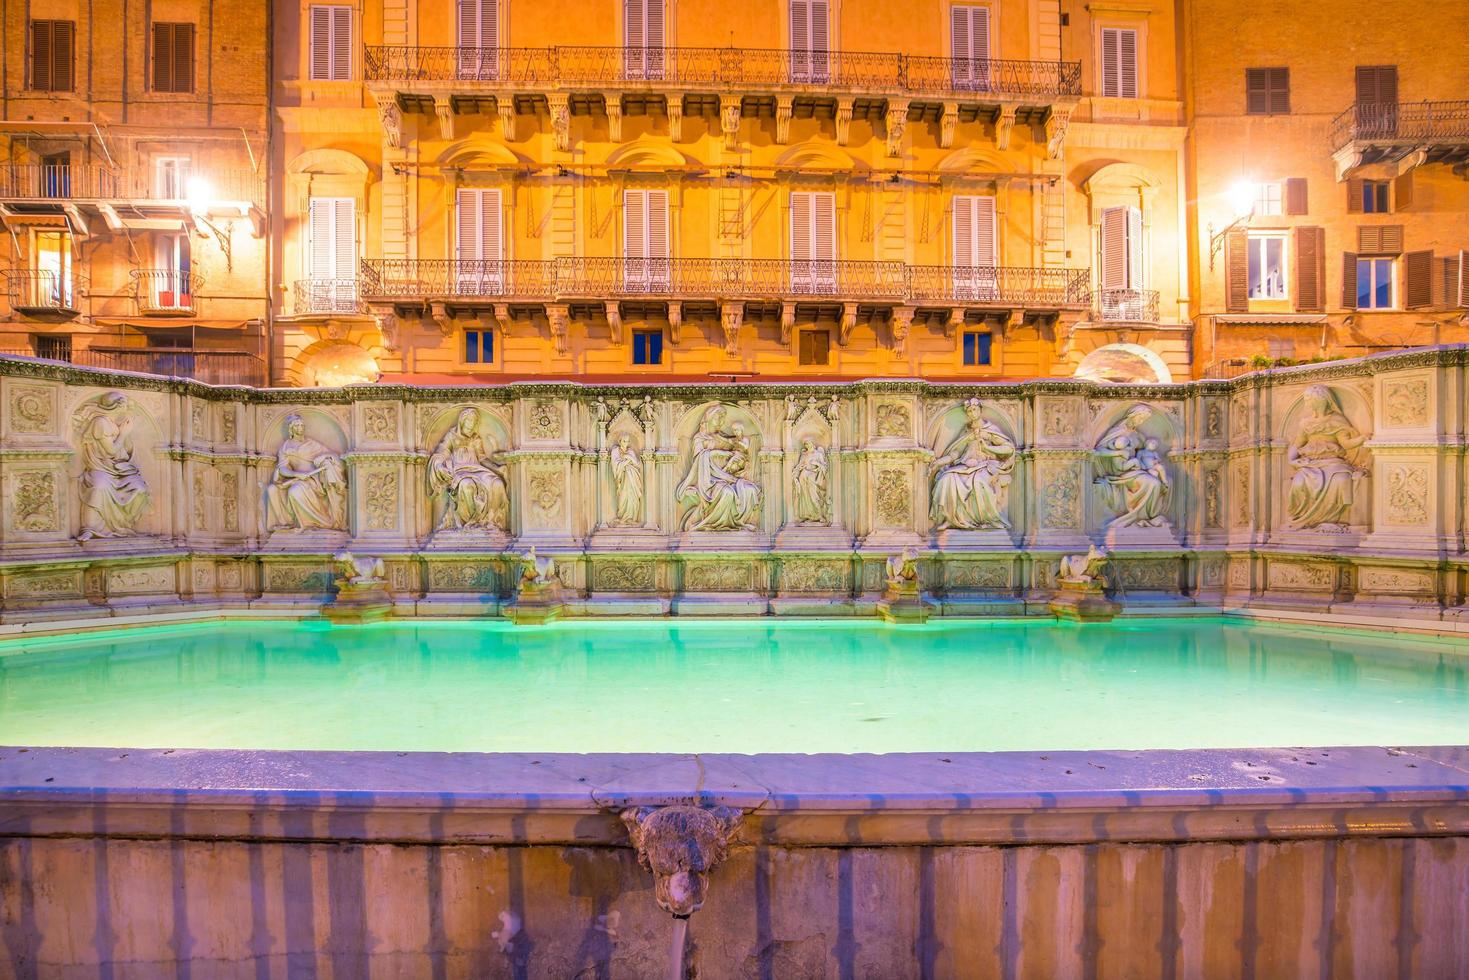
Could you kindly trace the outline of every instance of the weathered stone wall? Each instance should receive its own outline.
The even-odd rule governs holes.
[[[0,359],[0,468],[5,500],[0,546],[0,601],[7,622],[166,609],[180,605],[315,607],[332,592],[330,556],[343,549],[383,558],[399,613],[495,614],[514,590],[520,552],[531,546],[557,559],[572,613],[871,612],[884,583],[883,560],[909,545],[920,550],[923,587],[945,613],[1039,612],[1054,589],[1057,559],[1099,541],[1110,550],[1112,590],[1126,609],[1242,605],[1438,619],[1463,617],[1466,586],[1466,348],[1451,346],[1185,385],[1130,387],[1054,381],[959,386],[895,380],[833,385],[728,384],[619,387],[545,384],[444,388],[372,387],[244,391]]]

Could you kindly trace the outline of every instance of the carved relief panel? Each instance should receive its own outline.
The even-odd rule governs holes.
[[[57,387],[6,380],[7,429],[9,433],[20,435],[57,435]]]

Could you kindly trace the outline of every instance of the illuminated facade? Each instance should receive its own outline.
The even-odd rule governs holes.
[[[7,6],[4,21],[4,100],[0,118],[0,221],[6,229],[0,266],[6,306],[0,316],[0,350],[131,370],[189,375],[212,381],[264,382],[264,339],[269,318],[265,224],[265,143],[267,132],[267,10],[263,4],[206,4],[190,0],[157,0],[147,6],[107,0],[82,5],[66,0]]]
[[[283,382],[313,384],[385,376],[478,378],[756,375],[763,378],[897,376],[989,378],[1120,371],[1137,376],[1187,376],[1190,359],[1183,118],[1172,3],[1062,4],[1032,0],[892,5],[871,0],[779,0],[738,9],[697,0],[607,0],[601,3],[476,0],[422,7],[407,0],[357,4],[277,3],[275,59],[278,136],[272,147],[280,206],[271,218],[280,295],[274,349]]]
[[[1317,5],[1284,4],[1254,8],[1221,0],[1192,0],[1184,6],[1190,128],[1193,292],[1199,299],[1195,351],[1196,372],[1221,377],[1247,370],[1264,359],[1354,356],[1390,348],[1469,341],[1469,261],[1469,97],[1469,71],[1457,45],[1424,43],[1426,38],[1469,38],[1469,6],[1459,3],[1384,5],[1358,0],[1330,4],[1332,21],[1375,26],[1368,32],[1326,29]]]

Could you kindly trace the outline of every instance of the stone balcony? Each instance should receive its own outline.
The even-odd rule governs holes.
[[[950,327],[967,319],[1021,320],[1052,319],[1064,312],[1083,314],[1091,304],[1088,270],[1059,268],[911,266],[889,261],[794,262],[789,260],[700,258],[640,259],[569,257],[545,260],[467,261],[445,260],[367,260],[361,268],[361,301],[385,313],[427,309],[447,332],[454,317],[490,314],[503,324],[518,316],[545,314],[558,338],[564,337],[567,317],[577,313],[604,314],[619,339],[623,316],[635,313],[665,316],[676,334],[686,315],[719,314],[731,336],[746,314],[779,316],[785,337],[798,317],[833,316],[841,325],[839,340],[844,343],[856,321],[876,317],[901,323],[903,332],[918,311],[938,312]]]
[[[1469,173],[1469,100],[1407,102],[1354,103],[1332,120],[1331,143],[1337,178],[1343,180],[1353,177],[1382,178],[1396,177],[1418,166],[1437,163],[1451,165],[1460,176]]]
[[[951,146],[957,122],[992,121],[1003,149],[1014,125],[1042,125],[1055,155],[1072,109],[1082,95],[1080,62],[960,59],[875,52],[804,53],[781,49],[581,47],[493,48],[370,46],[365,51],[365,79],[379,105],[391,142],[400,141],[402,112],[435,112],[446,137],[452,136],[456,116],[495,112],[512,139],[517,115],[549,114],[559,149],[567,148],[572,115],[605,115],[613,141],[619,141],[623,115],[666,113],[672,138],[678,141],[684,116],[712,116],[732,144],[744,117],[774,117],[777,144],[788,142],[790,119],[813,116],[834,119],[838,144],[846,144],[851,118],[885,119],[890,154],[895,154],[907,121],[939,121],[942,146]]]

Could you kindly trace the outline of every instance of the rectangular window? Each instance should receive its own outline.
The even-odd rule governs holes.
[[[154,23],[152,31],[152,90],[156,92],[184,93],[193,92],[195,70],[194,59],[195,25],[190,23]]]
[[[312,5],[310,9],[310,57],[309,76],[311,80],[347,80],[351,79],[352,55],[352,7],[343,5]]]
[[[990,9],[986,6],[956,5],[951,8],[952,83],[956,89],[968,91],[988,91],[990,87]]]
[[[500,295],[504,289],[504,274],[502,244],[503,219],[501,188],[458,188],[456,195],[456,288],[461,295]]]
[[[456,11],[458,42],[458,73],[460,78],[491,80],[498,79],[498,0],[457,0]]]
[[[72,91],[74,87],[74,63],[75,23],[68,20],[32,20],[30,24],[30,60],[29,89],[36,91]]]
[[[828,365],[829,361],[830,333],[826,330],[802,330],[799,334],[799,364],[804,366],[809,365]]]
[[[36,307],[74,309],[73,284],[73,258],[71,236],[66,232],[37,230],[34,238],[36,258],[35,263],[36,275],[33,284],[28,284],[31,294],[26,305]]]
[[[1361,182],[1361,212],[1366,213],[1390,213],[1390,183],[1386,180],[1365,180]]]
[[[469,364],[491,364],[494,360],[494,334],[492,330],[464,330],[464,363]]]
[[[835,237],[835,196],[830,192],[793,192],[790,196],[791,226],[790,256],[791,260],[791,287],[794,292],[809,294],[828,294],[836,292]]]
[[[1394,260],[1390,258],[1357,258],[1357,309],[1391,309],[1393,305],[1393,270]]]
[[[1287,339],[1267,339],[1267,346],[1268,355],[1271,359],[1276,360],[1295,357],[1295,344],[1293,340]]]
[[[664,78],[664,39],[665,25],[664,0],[624,0],[625,49],[624,77],[636,80],[655,80]]]
[[[792,82],[823,84],[829,81],[829,0],[790,0],[790,74]]]
[[[1255,214],[1259,216],[1278,216],[1282,214],[1282,185],[1277,182],[1269,182],[1257,184],[1257,196],[1255,204]]]
[[[654,330],[639,330],[633,332],[633,365],[658,365],[662,363],[663,336],[662,331]]]
[[[1102,97],[1136,99],[1139,95],[1138,76],[1138,33],[1135,29],[1103,28],[1101,34]]]
[[[629,189],[624,192],[624,280],[626,289],[631,292],[666,292],[670,287],[668,192],[664,190],[647,190]]]
[[[49,198],[69,198],[71,194],[70,152],[62,152],[41,156],[39,196]]]
[[[309,242],[307,275],[309,279],[325,282],[348,281],[355,280],[357,271],[357,252],[355,242],[355,201],[351,198],[312,197],[309,203]]]
[[[987,366],[992,364],[992,350],[993,336],[990,332],[966,331],[963,335],[963,365],[968,366]]]
[[[46,336],[38,335],[33,338],[33,346],[37,357],[45,359],[69,362],[72,360],[72,339],[70,335],[58,336],[54,335]]]
[[[1287,298],[1286,237],[1281,235],[1252,235],[1248,242],[1248,297],[1253,300],[1278,300]]]
[[[1246,114],[1258,115],[1288,114],[1290,110],[1289,83],[1289,69],[1285,67],[1246,68]]]
[[[953,271],[955,292],[958,297],[972,300],[998,300],[998,285],[996,235],[996,200],[993,196],[975,195],[956,195],[952,200],[953,220]]]
[[[1118,206],[1105,209],[1102,214],[1101,249],[1102,286],[1104,290],[1132,290],[1144,288],[1145,279],[1143,266],[1141,210],[1132,206]]]
[[[191,158],[184,156],[155,157],[154,163],[155,173],[154,191],[156,198],[164,200],[180,200],[186,198],[188,180],[191,173]]]

